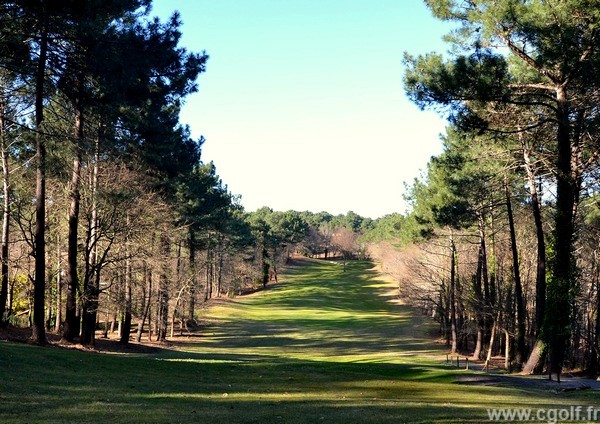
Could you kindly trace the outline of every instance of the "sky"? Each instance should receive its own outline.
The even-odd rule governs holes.
[[[438,135],[444,131],[446,122],[433,112],[421,111],[405,97],[402,81],[404,70],[402,60],[405,51],[413,55],[446,50],[441,37],[449,31],[448,26],[433,18],[421,0],[154,0],[152,14],[165,19],[178,9],[183,22],[181,46],[192,52],[206,51],[209,56],[206,72],[200,75],[198,92],[188,97],[182,110],[181,122],[190,126],[193,138],[205,137],[201,160],[215,163],[217,172],[233,194],[241,195],[241,202],[249,212],[266,205],[275,210],[324,211],[336,214],[352,211],[362,216],[375,218],[391,213],[405,211],[404,182],[412,182],[426,166],[430,157],[442,151]]]

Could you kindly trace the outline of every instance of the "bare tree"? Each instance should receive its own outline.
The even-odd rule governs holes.
[[[344,273],[346,270],[347,261],[355,257],[355,255],[359,248],[358,239],[359,235],[350,229],[343,227],[335,229],[331,237],[332,244],[341,254],[343,261]]]

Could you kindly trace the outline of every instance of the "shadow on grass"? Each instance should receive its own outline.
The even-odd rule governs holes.
[[[226,306],[235,313],[228,317],[212,317],[212,323],[203,331],[209,335],[206,345],[214,349],[231,350],[266,348],[280,348],[281,355],[287,357],[290,351],[301,352],[314,352],[319,356],[337,357],[341,355],[355,355],[358,361],[360,355],[377,354],[382,352],[395,353],[399,356],[412,355],[428,355],[439,350],[428,335],[430,327],[420,314],[409,307],[396,305],[389,301],[397,298],[391,285],[381,281],[379,274],[370,262],[354,262],[349,265],[347,272],[342,272],[341,265],[317,261],[306,261],[304,266],[297,266],[285,274],[285,283],[273,286],[268,294],[249,298]]]
[[[394,299],[396,294],[389,294],[389,287],[383,289],[376,283],[381,281],[381,277],[371,262],[363,261],[349,263],[347,272],[343,272],[340,264],[325,262],[310,261],[303,267],[297,267],[286,272],[284,279],[290,283],[280,284],[271,288],[269,296],[262,297],[253,304],[258,305],[276,305],[277,307],[304,308],[324,310],[347,310],[359,312],[388,312],[393,310],[395,306],[384,301]],[[302,277],[307,273],[309,267],[310,279],[308,280]],[[290,290],[288,285],[293,285],[294,289]]]
[[[184,357],[119,357],[89,354],[85,352],[35,348],[31,346],[0,343],[2,378],[0,385],[0,421],[5,422],[217,422],[237,423],[260,422],[312,423],[321,421],[352,423],[407,422],[483,422],[486,416],[485,409],[501,403],[504,407],[521,407],[526,404],[551,407],[574,400],[568,397],[549,397],[547,392],[528,392],[525,399],[519,391],[494,387],[470,387],[453,383],[453,373],[443,366],[374,363],[367,364],[288,360],[250,355],[205,355],[190,352]]]
[[[454,383],[457,370],[431,361],[420,362],[411,357],[404,359],[403,355],[420,355],[436,349],[424,333],[424,321],[409,308],[390,304],[390,286],[380,280],[370,263],[353,263],[345,274],[336,264],[308,261],[306,265],[295,267],[286,274],[287,283],[272,287],[268,293],[250,296],[223,304],[198,343],[173,342],[174,349],[164,349],[153,355],[102,355],[0,342],[0,422],[95,422],[144,423],[163,422],[260,423],[307,423],[330,422],[358,423],[441,422],[482,422],[487,420],[486,407],[555,406],[559,404],[593,402],[585,394],[549,396],[547,392],[495,387],[476,387]]]

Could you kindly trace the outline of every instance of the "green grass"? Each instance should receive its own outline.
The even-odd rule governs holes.
[[[352,263],[348,272],[343,273],[341,265],[326,262],[304,261],[304,265],[289,269],[283,279],[284,283],[260,293],[220,303],[207,311],[208,324],[197,343],[180,343],[157,354],[99,354],[0,342],[0,422],[171,423],[321,423],[484,422],[487,418],[486,408],[511,407],[551,408],[592,404],[595,394],[588,392],[556,393],[496,386],[476,386],[456,383],[456,375],[468,373],[446,365],[439,359],[444,351],[427,336],[432,324],[415,310],[395,302],[394,284],[379,275],[369,262]]]

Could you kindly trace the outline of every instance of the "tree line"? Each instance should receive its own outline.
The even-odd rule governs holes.
[[[597,373],[600,360],[600,298],[598,244],[600,238],[598,105],[599,99],[600,52],[597,27],[600,20],[600,6],[592,1],[430,1],[425,2],[437,18],[457,24],[449,38],[452,48],[447,58],[437,52],[416,57],[405,55],[405,90],[419,107],[435,109],[448,118],[449,126],[443,140],[444,152],[430,160],[425,175],[409,187],[408,199],[413,209],[403,222],[397,236],[412,245],[394,269],[416,289],[412,296],[438,318],[452,351],[469,351],[476,358],[488,359],[503,350],[507,365],[530,372],[544,368],[559,377],[564,367]]]
[[[64,341],[94,345],[99,321],[106,320],[105,332],[118,323],[123,344],[128,342],[137,319],[137,339],[145,329],[160,341],[165,338],[177,319],[188,325],[195,322],[198,303],[234,291],[258,279],[265,285],[284,244],[293,244],[306,228],[287,214],[266,210],[248,215],[218,176],[214,164],[201,161],[203,138],[193,139],[188,128],[179,123],[179,113],[186,96],[198,90],[198,76],[205,71],[208,54],[188,52],[179,46],[181,20],[177,13],[165,22],[151,16],[151,0],[77,1],[27,0],[0,2],[0,156],[2,160],[2,206],[0,323],[31,325],[33,343],[45,344],[48,329],[59,333]]]

